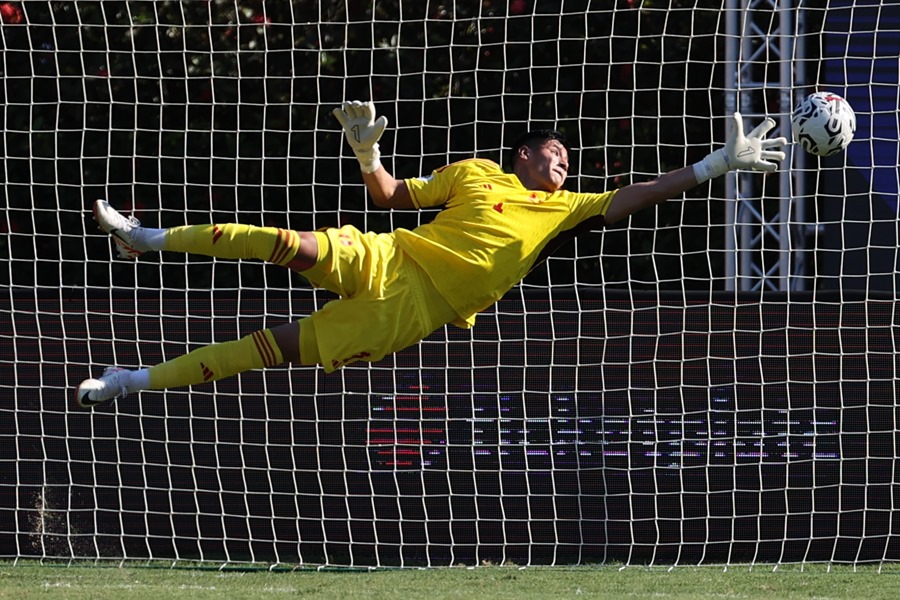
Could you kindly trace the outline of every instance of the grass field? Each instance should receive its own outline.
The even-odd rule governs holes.
[[[580,598],[607,599],[651,598],[656,600],[719,599],[897,600],[900,596],[900,567],[892,565],[859,567],[814,565],[803,567],[679,567],[675,569],[630,567],[527,568],[488,566],[471,569],[459,568],[359,571],[274,571],[241,569],[81,566],[64,566],[0,562],[0,598],[30,599],[39,598],[142,600],[185,599],[281,598],[348,599],[352,598],[406,600],[477,599],[504,600]]]

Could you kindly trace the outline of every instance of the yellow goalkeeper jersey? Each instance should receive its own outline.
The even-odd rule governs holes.
[[[553,238],[589,218],[605,214],[616,191],[599,194],[575,193],[562,190],[552,193],[526,189],[515,174],[506,173],[494,162],[481,159],[469,159],[435,170],[430,176],[405,180],[414,203],[420,208],[445,206],[433,221],[411,230],[397,228],[395,235],[401,248],[419,264],[432,280],[436,288],[462,319],[454,323],[462,327],[472,327],[477,313],[491,306],[528,273],[544,248]]]

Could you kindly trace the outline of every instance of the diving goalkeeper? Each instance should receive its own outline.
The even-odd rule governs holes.
[[[75,401],[79,407],[93,407],[134,392],[194,385],[227,377],[246,371],[288,363],[322,366],[327,373],[359,360],[374,361],[414,344],[448,323],[471,328],[476,314],[495,303],[553,248],[553,241],[579,231],[579,227],[611,224],[678,195],[708,180],[736,169],[773,172],[784,157],[785,138],[765,139],[776,123],[770,118],[745,135],[741,116],[736,113],[725,145],[696,164],[672,171],[652,180],[604,193],[575,193],[562,190],[570,167],[565,138],[554,130],[528,132],[511,146],[512,173],[506,173],[496,163],[481,159],[464,160],[438,169],[426,177],[397,180],[380,163],[379,140],[387,124],[386,117],[376,118],[372,102],[345,102],[333,112],[360,164],[363,179],[374,204],[384,209],[444,208],[433,221],[411,230],[398,229],[390,233],[364,233],[351,226],[308,232],[235,224],[190,225],[166,229],[144,228],[132,217],[126,218],[101,199],[92,208],[100,229],[111,235],[122,257],[133,259],[148,251],[187,252],[228,259],[260,259],[295,270],[315,285],[340,296],[310,316],[228,342],[212,344],[152,367],[133,370],[108,366],[100,377],[85,380],[76,388]]]

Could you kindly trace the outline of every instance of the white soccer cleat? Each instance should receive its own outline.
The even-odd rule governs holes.
[[[128,384],[130,371],[119,367],[111,366],[106,368],[98,379],[86,379],[76,388],[75,399],[76,405],[83,408],[92,408],[120,397],[126,396],[128,392]]]
[[[101,230],[111,235],[117,247],[120,258],[135,259],[142,254],[145,250],[139,248],[133,231],[140,227],[140,221],[132,216],[126,217],[113,208],[104,200],[96,200],[93,207],[93,215]]]

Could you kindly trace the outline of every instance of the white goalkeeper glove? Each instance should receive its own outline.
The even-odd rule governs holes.
[[[351,101],[342,103],[341,107],[333,109],[333,114],[344,129],[345,135],[359,162],[362,173],[374,173],[381,165],[378,141],[382,135],[387,125],[386,117],[382,116],[375,120],[375,108],[372,102]]]
[[[765,136],[776,124],[773,119],[767,118],[749,133],[745,137],[743,122],[740,113],[734,113],[733,120],[724,147],[714,151],[692,167],[698,184],[722,175],[730,171],[740,169],[767,172],[774,172],[778,165],[774,161],[782,161],[786,154],[778,148],[787,144],[786,138],[782,137],[766,140]]]

